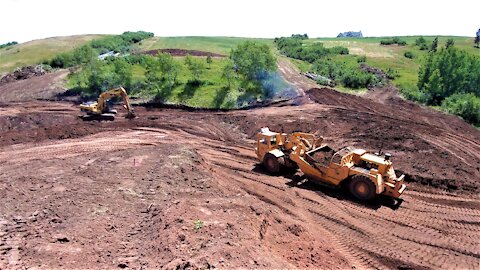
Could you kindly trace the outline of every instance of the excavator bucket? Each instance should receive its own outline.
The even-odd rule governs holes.
[[[133,111],[129,111],[125,117],[125,118],[130,119],[136,118],[136,116],[134,112]]]

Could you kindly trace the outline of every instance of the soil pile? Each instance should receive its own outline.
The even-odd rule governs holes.
[[[36,65],[38,66],[27,66],[20,68],[16,70],[12,73],[6,75],[0,79],[0,85],[1,85],[19,80],[23,80],[36,76],[41,76],[45,74],[46,74],[41,65]]]

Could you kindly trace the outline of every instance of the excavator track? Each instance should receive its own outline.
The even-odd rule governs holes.
[[[105,114],[89,114],[81,116],[80,117],[82,120],[87,121],[113,121],[115,118],[115,114],[112,114],[109,113]]]

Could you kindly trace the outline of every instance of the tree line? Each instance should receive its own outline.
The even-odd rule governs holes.
[[[125,53],[130,51],[132,45],[150,37],[153,37],[153,33],[142,31],[135,32],[125,32],[120,35],[110,36],[94,40],[80,47],[74,49],[74,50],[56,55],[53,59],[44,61],[43,64],[47,64],[54,68],[66,68],[88,63],[99,55],[111,51],[121,53]]]
[[[9,42],[2,44],[0,44],[0,49],[13,46],[18,44],[18,42],[14,41],[10,42]]]

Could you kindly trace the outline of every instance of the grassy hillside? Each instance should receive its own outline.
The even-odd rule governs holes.
[[[228,37],[154,37],[141,42],[139,49],[142,50],[147,50],[167,48],[199,50],[229,55],[231,49],[235,48],[240,43],[247,40],[254,41],[260,43],[267,44],[273,48],[273,40],[271,39],[250,38]]]
[[[398,37],[407,42],[407,46],[389,45],[380,45],[381,40],[389,39],[389,37],[348,38],[323,38],[311,39],[304,41],[307,43],[320,42],[324,43],[325,47],[329,47],[340,46],[347,47],[352,55],[363,55],[367,56],[367,64],[374,67],[380,68],[384,70],[391,68],[397,71],[400,76],[393,80],[394,84],[400,87],[410,87],[417,84],[418,71],[422,58],[426,53],[415,46],[415,41],[419,36]],[[440,36],[438,44],[439,48],[444,46],[446,41],[451,38],[455,41],[455,46],[472,53],[476,53],[480,54],[480,50],[473,47],[473,37],[464,37]],[[411,59],[405,57],[404,52],[409,51],[414,52],[415,58]],[[436,36],[424,36],[428,44],[431,44]],[[303,69],[307,69],[304,63],[299,65]]]
[[[5,73],[13,71],[17,67],[34,64],[42,61],[42,60],[51,58],[57,54],[63,52],[70,50],[91,40],[97,38],[102,37],[102,35],[76,35],[78,36],[56,37],[32,41],[5,48],[0,49],[0,73]]]

